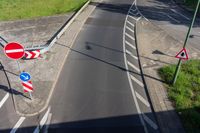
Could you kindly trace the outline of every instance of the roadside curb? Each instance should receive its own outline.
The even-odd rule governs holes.
[[[159,128],[158,127],[159,132],[161,132],[160,125],[160,124],[157,117],[156,113],[154,109],[154,105],[151,99],[152,99],[150,93],[148,89],[148,87],[147,83],[145,79],[144,72],[140,58],[141,58],[140,55],[140,53],[138,47],[138,39],[137,35],[138,31],[137,29],[138,23],[141,19],[140,18],[137,22],[136,20],[135,27],[135,41],[136,49],[138,57],[139,66],[141,71],[141,75],[144,85],[145,90],[148,100],[150,104],[151,109],[153,113],[153,115],[154,115]],[[147,20],[148,22],[150,21],[145,18],[143,19]]]
[[[25,116],[28,117],[37,115],[44,111],[48,106],[48,105],[50,101],[50,99],[52,95],[56,84],[59,76],[64,64],[70,50],[68,50],[68,53],[67,51],[65,58],[64,56],[64,60],[61,66],[61,68],[58,73],[56,77],[56,79],[53,84],[50,90],[49,95],[47,99],[43,108],[36,112],[31,114],[24,114],[20,112],[17,110],[17,106],[15,105],[16,101],[15,97],[13,95],[13,99],[16,112],[18,114],[21,116]],[[66,25],[63,26],[62,29],[60,29],[57,33],[57,34],[51,42],[52,45],[56,43],[56,42],[63,34],[70,26],[74,21],[82,12],[82,11],[86,9],[91,1],[92,0],[89,0],[89,1],[85,3],[79,11],[73,15],[71,19],[67,22],[66,21]],[[72,41],[71,40],[70,47],[71,47],[77,36],[79,32],[78,33],[74,33],[76,34]],[[86,17],[88,17],[87,15]]]
[[[152,103],[153,111],[155,115],[158,124],[160,128],[160,132],[167,133],[169,133],[173,131],[175,133],[180,133],[184,132],[184,130],[182,124],[174,107],[171,102],[167,96],[167,91],[164,86],[163,84],[156,75],[157,75],[157,70],[161,65],[157,64],[156,60],[153,59],[151,55],[152,55],[152,49],[153,51],[157,50],[157,51],[161,50],[160,46],[166,47],[164,46],[162,41],[162,45],[156,46],[152,44],[149,44],[150,46],[146,48],[152,47],[154,48],[142,50],[148,43],[152,43],[152,40],[156,41],[156,39],[159,40],[165,39],[166,40],[171,38],[171,41],[167,40],[171,43],[176,40],[178,43],[178,41],[166,33],[159,27],[155,25],[151,22],[143,21],[141,18],[136,24],[136,44],[139,48],[138,49],[138,55],[140,59],[141,69],[141,70],[144,81],[146,87],[145,87],[148,93],[151,103]],[[148,34],[151,30],[151,32],[156,32],[156,35],[159,34],[159,36],[152,36],[147,39],[148,41],[142,43],[141,40],[144,37],[149,36]],[[141,39],[141,35],[143,34],[144,30],[141,30],[143,29],[137,26],[140,25],[149,26],[149,29],[145,29],[146,33],[146,36],[143,35],[142,38]],[[150,64],[145,60],[151,61],[152,61],[156,64]],[[157,37],[159,37],[161,36],[164,38],[157,39]],[[148,39],[152,37],[155,39],[150,40]],[[158,58],[157,61],[163,61]],[[169,58],[173,58],[174,61],[173,55],[172,57],[167,57]],[[144,60],[147,56],[148,59]],[[138,31],[138,28],[140,28],[140,31]],[[145,44],[142,47],[141,44]],[[167,50],[171,51],[171,48]],[[151,51],[149,52],[145,51],[147,50]],[[168,37],[167,39],[164,37]],[[147,54],[143,53],[147,52]],[[169,47],[164,48],[165,49]],[[142,31],[141,33],[139,32]],[[157,66],[152,66],[155,65]]]

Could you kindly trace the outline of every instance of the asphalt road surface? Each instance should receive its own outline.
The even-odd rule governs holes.
[[[127,17],[129,9],[132,7],[135,12],[136,8],[132,0],[104,0],[89,17],[78,36],[72,48],[64,65],[54,91],[54,93],[50,103],[52,116],[51,123],[48,131],[51,133],[58,132],[76,133],[79,132],[95,133],[126,132],[124,133],[135,132],[139,133],[148,132],[158,132],[158,128],[150,107],[140,75],[140,70],[137,58],[137,53],[135,49],[134,28],[134,23],[138,14],[132,15]],[[126,42],[130,46],[125,46],[123,42]],[[124,28],[129,29],[129,31],[125,30]],[[129,69],[130,65],[132,68]],[[125,47],[127,51],[125,52]],[[99,3],[90,3],[95,4]]]
[[[138,8],[144,16],[152,22],[157,25],[161,28],[165,30],[165,31],[176,39],[182,42],[184,42],[189,26],[193,17],[194,12],[189,12],[186,10],[185,10],[176,4],[175,4],[174,0],[138,0],[137,3]],[[192,29],[191,35],[188,41],[188,45],[192,46],[192,47],[197,49],[200,50],[200,44],[199,46],[200,38],[200,20],[199,15],[196,19],[194,26]]]

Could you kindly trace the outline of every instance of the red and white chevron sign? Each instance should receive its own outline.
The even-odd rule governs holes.
[[[34,59],[39,57],[40,55],[40,50],[37,50],[33,51],[25,51],[25,58],[28,59]]]
[[[22,83],[24,91],[25,92],[32,92],[33,90],[33,86],[31,81],[23,81]]]

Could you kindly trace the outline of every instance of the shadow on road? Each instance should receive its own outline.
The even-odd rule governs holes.
[[[11,94],[16,95],[20,95],[24,97],[29,99],[29,97],[28,97],[22,93],[16,90],[11,87],[10,81],[8,77],[7,72],[4,68],[4,67],[0,61],[0,71],[3,71],[4,75],[5,76],[0,78],[5,78],[7,81],[8,86],[2,85],[0,85],[0,90],[2,90]],[[15,75],[17,75],[16,73]]]

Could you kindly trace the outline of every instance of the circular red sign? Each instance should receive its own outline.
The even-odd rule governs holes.
[[[8,43],[4,48],[4,53],[5,53],[7,57],[15,60],[21,59],[24,55],[25,51],[24,52],[24,48],[21,44],[14,42],[10,43]]]

